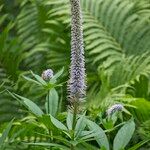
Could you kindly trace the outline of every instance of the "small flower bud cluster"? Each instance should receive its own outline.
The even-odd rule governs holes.
[[[106,111],[106,113],[108,116],[111,115],[117,111],[122,111],[123,107],[123,105],[121,104],[116,104],[112,106]]]
[[[52,69],[48,69],[44,71],[43,70],[42,77],[44,80],[50,80],[53,76],[53,70]]]

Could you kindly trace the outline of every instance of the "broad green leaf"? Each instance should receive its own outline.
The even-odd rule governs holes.
[[[38,85],[43,85],[41,83],[28,77],[24,76],[22,77],[28,81],[32,82]]]
[[[58,108],[58,100],[59,100],[57,91],[53,88],[54,89],[51,89],[48,93],[47,98],[46,96],[46,101],[45,105],[46,107],[46,111],[47,113],[53,115],[51,116],[55,116],[57,112]]]
[[[73,117],[73,115],[69,110],[67,114],[67,119],[66,120],[67,126],[69,130],[72,130]]]
[[[31,71],[31,73],[38,82],[39,82],[44,86],[48,85],[47,84],[46,81],[43,80],[41,76],[40,78],[40,76],[35,74]]]
[[[44,113],[43,112],[35,103],[28,99],[24,97],[20,96],[16,94],[13,94],[15,97],[20,99],[23,100],[19,102],[22,102],[23,101],[24,106],[28,108],[32,113],[38,116],[42,116]]]
[[[85,129],[86,125],[85,118],[85,114],[84,114],[81,116],[80,117],[77,122],[76,124],[75,131],[75,138],[81,137],[80,136],[82,131]]]
[[[92,131],[82,131],[81,133],[81,137],[79,141],[86,141],[91,140],[89,139],[95,140],[95,136],[98,135],[98,134]]]
[[[59,129],[67,131],[68,130],[66,126],[58,120],[51,115],[50,116],[51,120],[54,125]]]
[[[0,147],[3,145],[11,129],[13,122],[14,118],[7,126],[3,133],[2,132],[2,136],[0,138]]]
[[[129,142],[132,137],[133,134],[135,130],[135,124],[133,120],[134,119],[132,119],[128,121],[118,132],[115,137],[113,144],[113,150],[117,150],[124,149]]]
[[[87,119],[86,120],[87,125],[91,131],[93,131],[94,134],[95,132],[95,136],[94,137],[97,142],[98,143],[100,147],[104,147],[107,149],[105,150],[109,150],[109,144],[108,139],[103,129],[94,122],[91,121]]]
[[[61,76],[64,71],[64,67],[54,75],[50,81],[50,83],[55,83],[58,77],[59,78]]]

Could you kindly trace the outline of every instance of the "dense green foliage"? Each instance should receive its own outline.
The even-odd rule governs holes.
[[[138,149],[140,145],[145,150],[150,148],[148,141],[150,138],[150,52],[150,0],[81,0],[83,15],[84,41],[85,45],[86,65],[87,81],[88,87],[87,91],[86,116],[78,116],[77,127],[77,141],[72,141],[70,130],[70,120],[71,114],[67,113],[66,83],[68,79],[68,72],[70,61],[70,5],[69,0],[0,0],[0,128],[1,132],[5,127],[4,134],[0,139],[0,147],[8,150],[25,149],[37,150],[50,149],[44,147],[44,143],[49,143],[46,147],[53,146],[59,149],[61,144],[63,149],[67,149],[72,144],[79,145],[78,149],[86,149],[93,150],[101,147],[101,150],[110,149],[118,150],[125,148],[132,150]],[[45,108],[47,89],[41,86],[37,86],[37,82],[30,81],[34,74],[29,71],[31,70],[39,76],[44,69],[52,68],[56,74],[64,66],[64,71],[54,87],[56,88],[51,95],[55,101],[54,107],[51,108],[51,112],[56,118],[50,118],[46,115]],[[106,108],[116,103],[122,103],[125,109],[122,113],[116,114],[109,120],[105,115]],[[41,146],[35,147],[21,142],[36,143]],[[56,145],[50,145],[50,141],[53,137]],[[52,130],[55,136],[51,136],[47,130]],[[129,130],[133,135],[126,135]],[[32,107],[34,101],[38,105]],[[38,116],[43,112],[44,116]],[[95,134],[95,130],[100,133]],[[14,117],[14,120],[8,124]],[[101,135],[103,140],[98,136]],[[28,98],[25,101],[24,97]],[[136,125],[134,128],[134,121]],[[139,145],[133,146],[138,143]]]

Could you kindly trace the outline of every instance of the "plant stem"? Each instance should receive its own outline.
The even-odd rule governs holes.
[[[47,101],[47,113],[50,114],[49,107],[49,98],[50,90],[48,90]],[[48,131],[50,136],[51,136],[53,135],[51,130],[49,129]],[[52,142],[53,141],[52,137],[49,139],[49,142]],[[49,149],[52,150],[52,147],[50,145]]]
[[[72,141],[74,141],[75,137],[75,131],[76,123],[77,115],[77,111],[78,105],[76,101],[75,101],[73,105],[74,109],[73,110],[73,118],[72,129],[73,133],[72,137]],[[71,146],[71,150],[75,150],[75,148],[73,144]]]
[[[73,118],[72,130],[74,131],[75,130],[76,122],[77,110],[77,103],[75,101],[74,105]],[[73,138],[74,138],[74,137],[73,136]]]
[[[50,114],[49,107],[49,96],[50,90],[48,90],[47,101],[47,113]]]
[[[61,96],[58,107],[58,112],[61,112],[62,108],[63,96]],[[63,93],[63,88],[61,88],[61,93]]]

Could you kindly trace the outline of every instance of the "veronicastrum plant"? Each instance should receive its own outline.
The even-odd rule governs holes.
[[[63,85],[59,84],[56,84],[57,80],[63,72],[64,69],[61,69],[59,72],[54,75],[51,72],[51,70],[46,70],[46,73],[45,70],[42,74],[42,76],[35,74],[31,71],[31,73],[34,78],[35,79],[30,78],[26,76],[23,76],[26,80],[35,84],[36,84],[46,91],[47,95],[46,94],[45,106],[46,114],[50,114],[54,116],[56,115],[58,107],[58,100],[59,100],[57,91],[55,89],[56,87],[61,86]],[[9,92],[12,96],[20,102],[26,107],[30,110],[32,110],[30,111],[36,115],[41,116],[45,113],[37,106],[37,105],[30,100],[26,98],[21,96],[14,93],[11,93]],[[49,71],[50,71],[50,75],[49,76]],[[20,101],[21,100],[23,101]]]
[[[89,149],[98,150],[99,148],[103,150],[107,150],[111,149],[118,150],[125,148],[132,136],[135,129],[135,125],[133,119],[130,120],[119,125],[117,125],[112,128],[107,128],[107,130],[105,130],[93,121],[92,121],[87,117],[89,116],[85,116],[85,113],[81,114],[76,114],[76,120],[74,126],[75,126],[73,130],[73,120],[74,114],[69,110],[66,115],[66,113],[58,113],[55,117],[51,114],[43,113],[45,112],[39,108],[34,102],[23,97],[21,97],[15,94],[12,95],[17,99],[21,101],[20,102],[25,104],[26,107],[33,116],[33,117],[28,116],[25,120],[31,124],[33,124],[43,129],[46,132],[43,132],[37,131],[37,134],[41,135],[44,137],[48,138],[48,140],[44,140],[41,142],[29,142],[21,141],[28,145],[44,147],[48,149],[51,148],[64,149]],[[113,147],[111,146],[106,133],[110,133],[113,130],[117,128],[122,125],[123,125],[118,132],[115,137],[113,143]],[[117,114],[115,113],[121,113],[121,111],[116,109],[116,111],[112,114],[113,113],[105,118],[109,120],[114,120],[114,116],[112,116]],[[89,141],[95,141],[97,142],[96,146],[91,144],[90,146]],[[114,110],[114,105],[113,107],[108,109],[108,111],[113,108]],[[51,107],[50,109],[55,109],[55,107]],[[52,101],[56,99],[49,98],[52,100]],[[48,112],[53,112],[53,110],[52,110]]]
[[[10,93],[13,97],[24,105],[29,111],[32,117],[28,117],[25,119],[29,124],[33,124],[42,130],[44,132],[37,131],[37,134],[46,137],[40,141],[42,142],[30,141],[32,142],[23,141],[25,145],[43,147],[46,149],[52,149],[77,150],[84,150],[82,149],[91,150],[111,150],[109,149],[118,150],[122,150],[126,147],[130,140],[134,132],[135,128],[134,122],[132,117],[129,121],[122,121],[122,123],[118,125],[114,125],[118,119],[116,115],[118,112],[122,114],[123,106],[119,104],[113,106],[107,110],[107,114],[106,118],[101,120],[101,123],[95,123],[95,120],[91,121],[92,118],[86,116],[86,110],[80,107],[85,102],[86,96],[86,76],[85,71],[84,48],[83,40],[82,17],[81,8],[80,4],[80,0],[70,0],[71,8],[71,15],[72,19],[71,24],[71,57],[70,74],[70,78],[68,82],[68,98],[69,104],[68,111],[63,113],[58,112],[59,97],[57,92],[55,88],[63,85],[57,83],[57,81],[63,72],[63,69],[56,74],[50,69],[44,71],[41,76],[37,75],[32,72],[31,73],[34,79],[24,76],[25,79],[36,84],[41,87],[45,90],[47,94],[45,100],[45,109],[41,109],[39,106],[29,99],[21,96],[14,93]],[[107,136],[110,132],[119,128],[117,127],[122,126],[118,131],[112,143]],[[130,150],[136,149],[143,144],[142,143],[135,146]]]
[[[95,121],[91,121],[89,117],[86,115],[86,111],[81,112],[78,110],[79,106],[78,104],[82,103],[82,101],[71,101],[70,105],[74,105],[74,103],[77,103],[76,108],[70,107],[67,113],[65,111],[64,113],[58,112],[58,107],[59,97],[55,88],[63,85],[57,83],[58,78],[62,75],[64,68],[57,73],[53,75],[52,71],[48,72],[43,72],[42,76],[40,76],[31,72],[33,78],[28,78],[30,77],[23,76],[26,80],[36,84],[41,87],[45,90],[47,94],[45,100],[45,109],[43,110],[38,106],[31,100],[13,93],[8,92],[29,110],[30,115],[22,120],[41,129],[42,127],[43,132],[37,131],[37,134],[46,138],[46,140],[42,140],[42,142],[27,142],[26,140],[20,141],[27,145],[39,147],[44,147],[47,149],[51,149],[55,148],[60,149],[82,149],[99,150],[97,149],[106,150],[111,150],[109,149],[117,150],[124,149],[130,140],[133,134],[135,129],[135,125],[132,117],[129,121],[123,121],[123,118],[121,124],[115,125],[117,120],[124,110],[124,106],[120,104],[116,104],[110,107],[106,112],[106,117],[101,119],[101,122],[97,124]],[[121,126],[122,126],[114,138],[113,143],[109,141],[107,134],[110,135],[112,131],[119,128]],[[5,142],[11,127],[7,127],[3,134],[1,139]],[[145,142],[144,140],[143,143],[138,144],[138,145],[133,147],[135,150]],[[89,141],[96,141],[98,144],[90,144]],[[21,126],[24,124],[20,120]],[[34,134],[35,132],[29,131]],[[12,121],[11,123],[10,123],[12,128]],[[5,147],[4,143],[2,146]],[[19,134],[16,136],[20,136]],[[8,141],[6,144],[10,142]]]

